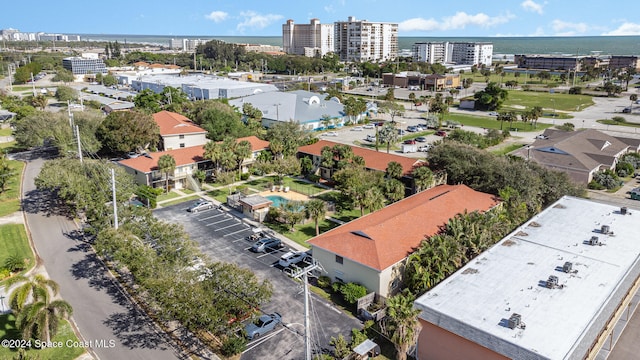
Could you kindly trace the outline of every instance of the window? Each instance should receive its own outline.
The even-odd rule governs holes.
[[[340,271],[336,270],[335,271],[335,276],[334,274],[335,281],[342,282],[344,282],[343,277],[344,273]]]
[[[179,144],[180,148],[184,148],[185,147],[185,143],[181,143]]]
[[[179,137],[179,139],[184,139],[184,134],[180,134]]]
[[[335,255],[335,261],[340,264],[343,264],[343,257],[338,255]]]

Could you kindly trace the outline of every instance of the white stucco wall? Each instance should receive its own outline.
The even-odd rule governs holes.
[[[185,134],[182,140],[179,135],[167,135],[163,136],[163,142],[165,150],[177,149],[181,148],[180,144],[184,144],[183,148],[184,147],[189,147],[203,145],[207,143],[206,133],[200,134]]]

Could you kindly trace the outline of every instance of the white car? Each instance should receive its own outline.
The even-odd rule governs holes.
[[[498,112],[497,112],[491,111],[493,112],[489,112],[488,115],[491,116],[497,116],[499,115]]]
[[[325,136],[336,137],[339,135],[335,132],[331,131],[329,132],[323,133],[322,136]]]
[[[375,125],[373,124],[367,124],[361,127],[364,129],[374,129],[375,127]]]
[[[418,150],[420,152],[427,152],[432,148],[432,144],[426,144],[426,145],[419,147]]]
[[[351,128],[351,131],[363,131],[363,127],[361,126],[358,126]]]
[[[287,252],[286,254],[282,255],[279,261],[279,265],[284,268],[289,267],[290,265],[298,263],[306,259],[309,255],[305,252]]]

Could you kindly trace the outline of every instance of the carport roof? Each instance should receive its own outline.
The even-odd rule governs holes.
[[[347,223],[309,240],[311,245],[325,250],[377,270],[382,271],[405,258],[418,247],[422,240],[439,232],[441,226],[447,223],[449,219],[460,213],[478,211],[486,211],[497,205],[499,201],[492,195],[475,191],[465,185],[441,185],[431,189],[418,193],[379,210]]]

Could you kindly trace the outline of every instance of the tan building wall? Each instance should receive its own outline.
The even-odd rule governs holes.
[[[508,360],[508,358],[491,350],[439,327],[429,322],[420,319],[421,329],[417,344],[418,360]]]
[[[336,261],[336,255],[323,249],[312,247],[312,253],[314,258],[319,261],[332,281],[338,281],[358,283],[366,287],[369,291],[374,292],[384,297],[388,297],[390,292],[390,286],[397,274],[394,270],[394,265],[380,272],[377,270],[352,261],[344,257],[341,264]]]
[[[164,150],[169,150],[202,145],[206,144],[208,140],[206,137],[206,132],[201,134],[184,134],[184,138],[180,138],[180,135],[167,135],[163,136]],[[180,145],[183,144],[183,146]]]

